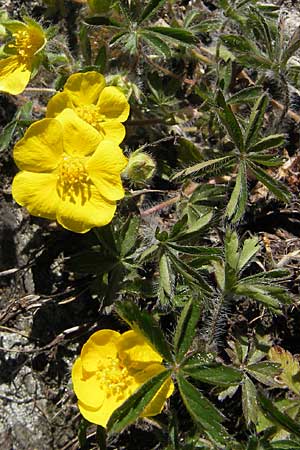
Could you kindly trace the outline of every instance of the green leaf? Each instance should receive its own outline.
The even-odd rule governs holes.
[[[5,150],[9,145],[12,141],[17,125],[18,121],[15,119],[5,126],[6,127],[2,130],[0,138],[0,151]]]
[[[174,282],[173,278],[174,278],[172,273],[168,256],[164,253],[161,257],[159,261],[159,276],[160,290],[162,290],[161,294],[160,295],[162,301],[166,294],[168,298],[172,298],[174,293]]]
[[[265,185],[274,195],[287,204],[291,198],[291,194],[287,188],[280,182],[276,180],[267,173],[262,169],[250,161],[248,161],[248,166],[253,173],[259,181]]]
[[[215,442],[223,448],[227,448],[228,445],[231,439],[224,427],[221,424],[223,417],[221,413],[216,409],[214,405],[205,398],[201,392],[197,390],[194,386],[184,379],[182,375],[178,374],[177,378],[179,390],[183,401],[187,409],[194,421],[202,427],[204,432]]]
[[[184,29],[180,28],[179,28],[155,26],[153,27],[149,27],[145,29],[152,32],[157,33],[177,42],[182,44],[191,45],[195,44],[199,41],[198,40],[192,33]]]
[[[159,326],[152,316],[144,311],[140,311],[137,305],[132,302],[128,301],[124,301],[116,303],[116,311],[121,318],[128,323],[131,328],[136,331],[142,334],[145,338],[164,359],[169,362],[173,362],[173,358],[171,352],[170,347],[163,334]]]
[[[240,163],[234,189],[233,190],[225,212],[226,215],[229,219],[232,218],[232,222],[235,223],[241,218],[245,211],[247,203],[247,182],[246,163],[242,160]]]
[[[234,104],[242,104],[252,102],[252,101],[257,99],[261,94],[262,90],[262,86],[251,86],[246,88],[245,88],[238,92],[234,94],[227,100],[227,104],[229,105]]]
[[[216,171],[223,166],[225,162],[227,163],[232,162],[234,161],[234,157],[230,155],[231,156],[227,156],[210,160],[199,163],[192,166],[179,172],[172,177],[171,180],[174,180],[180,177],[186,177],[192,174],[198,173],[209,167],[211,171],[212,170]]]
[[[283,52],[281,60],[281,63],[284,67],[288,61],[300,47],[300,27],[298,27],[293,34],[286,48]]]
[[[222,252],[221,249],[215,248],[211,248],[196,246],[179,245],[172,242],[168,242],[168,247],[170,247],[175,250],[182,253],[197,256],[203,256],[209,259],[209,258],[214,259],[218,259],[222,256]]]
[[[254,238],[249,238],[244,241],[242,250],[240,254],[238,262],[237,269],[239,271],[245,267],[245,266],[251,259],[260,249],[259,242],[257,237],[252,237]]]
[[[274,134],[276,135],[271,135],[267,136],[256,142],[248,148],[249,153],[250,152],[258,152],[279,147],[284,144],[284,142],[285,138],[283,134]]]
[[[226,34],[220,35],[220,39],[225,46],[231,51],[235,51],[238,53],[254,53],[260,54],[259,50],[253,42],[249,39],[243,36]]]
[[[276,384],[274,378],[279,375],[280,371],[280,365],[269,361],[262,361],[252,364],[248,364],[245,370],[253,377],[260,382],[272,387]]]
[[[133,250],[137,242],[137,237],[139,229],[140,222],[140,218],[137,216],[130,216],[122,227],[120,235],[120,255],[123,257],[131,253]]]
[[[84,58],[85,65],[90,65],[91,63],[91,59],[92,53],[89,35],[87,28],[85,25],[81,25],[79,33],[80,46],[81,48],[82,54]]]
[[[263,124],[264,116],[269,101],[267,94],[263,94],[256,102],[251,112],[248,126],[246,130],[245,141],[245,147],[247,150],[254,144]]]
[[[265,152],[258,152],[254,153],[250,152],[252,153],[248,153],[248,160],[249,160],[255,163],[268,167],[278,167],[282,165],[285,161],[286,160],[282,157],[278,157],[277,155],[267,154],[263,153]]]
[[[287,269],[274,269],[267,272],[263,272],[243,278],[243,282],[251,284],[251,282],[255,281],[264,284],[262,283],[270,284],[270,282],[276,281],[285,280],[291,275],[289,270]]]
[[[171,51],[169,46],[165,43],[163,39],[162,39],[155,33],[150,32],[150,31],[143,30],[139,33],[145,41],[159,54],[165,58],[170,58],[171,56]]]
[[[112,433],[119,433],[127,426],[135,421],[140,415],[158,391],[163,384],[170,376],[170,371],[164,370],[150,379],[145,383],[132,395],[112,414],[107,425],[107,429]]]
[[[248,376],[244,374],[244,381],[242,385],[242,404],[243,412],[248,427],[251,422],[255,424],[257,421],[258,416],[257,415],[258,409],[257,398],[257,394],[255,386]]]
[[[184,240],[193,237],[198,234],[211,222],[213,215],[213,211],[214,210],[210,209],[208,211],[199,218],[193,222],[193,224],[181,232],[175,235],[173,233],[174,229],[173,229],[171,234],[169,239],[173,239],[177,241]]]
[[[244,284],[243,283],[239,283],[234,287],[234,291],[236,295],[245,296],[256,300],[263,303],[276,313],[280,313],[281,302],[276,295],[271,295],[268,288],[264,288],[264,286]]]
[[[272,441],[271,446],[272,449],[283,450],[296,450],[300,449],[300,442],[297,442],[293,440],[280,440],[276,441]]]
[[[95,60],[95,65],[99,67],[99,70],[102,74],[105,70],[105,69],[107,61],[107,54],[106,47],[107,46],[103,45],[100,47]]]
[[[297,437],[300,437],[300,427],[299,423],[287,415],[282,413],[273,403],[271,400],[264,396],[262,392],[258,392],[258,398],[259,404],[262,410],[265,415],[270,421],[276,425],[278,425]]]
[[[97,425],[96,434],[96,441],[99,448],[99,450],[107,450],[106,439],[106,429],[103,427],[99,425]]]
[[[235,116],[230,107],[226,103],[225,99],[221,90],[217,90],[216,102],[219,107],[217,110],[217,113],[222,123],[231,139],[236,146],[242,152],[244,148],[244,144],[243,135],[240,126]]]
[[[144,21],[150,18],[156,11],[159,8],[164,4],[166,0],[150,0],[142,12],[140,17],[138,20],[138,24],[140,24]]]
[[[83,418],[82,418],[79,425],[78,430],[78,440],[81,448],[85,448],[87,443],[87,430],[89,423],[88,421]]]
[[[186,304],[183,309],[177,324],[176,330],[174,338],[174,347],[176,358],[177,363],[180,363],[189,349],[191,345],[195,335],[197,328],[197,324],[200,318],[201,310],[200,302],[195,299],[191,298]]]
[[[239,384],[242,380],[243,376],[241,371],[233,367],[227,366],[220,364],[216,363],[208,365],[199,366],[197,363],[193,368],[189,361],[187,366],[183,365],[182,369],[186,375],[190,376],[195,379],[209,384],[221,386],[229,386]]]
[[[169,251],[168,250],[168,255],[172,263],[175,268],[186,280],[189,283],[195,284],[196,286],[207,294],[211,292],[211,288],[200,274],[194,269],[190,266],[185,263],[181,260],[177,258],[174,254]]]
[[[225,255],[226,265],[229,265],[232,269],[236,270],[238,265],[239,257],[239,242],[237,232],[232,230],[229,228],[226,229],[225,240],[225,246],[224,244]]]

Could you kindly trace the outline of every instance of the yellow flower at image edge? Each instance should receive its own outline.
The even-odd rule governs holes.
[[[78,400],[78,406],[84,418],[93,423],[106,427],[108,421],[113,412],[126,400],[144,383],[155,375],[166,369],[161,363],[163,358],[148,345],[143,336],[131,330],[122,334],[112,330],[100,330],[92,335],[83,347],[79,358],[75,361],[72,371],[72,378],[74,390]],[[173,393],[174,387],[173,382],[168,378],[141,415],[147,417],[159,414],[163,408],[165,401]]]
[[[16,145],[14,149],[14,160],[21,171],[15,176],[12,186],[12,194],[17,203],[26,207],[32,215],[57,220],[64,228],[80,233],[84,233],[95,227],[103,226],[111,221],[116,209],[116,201],[124,197],[124,191],[120,176],[127,163],[127,159],[123,154],[121,149],[114,141],[102,140],[100,134],[92,127],[80,118],[70,109],[66,109],[54,119],[43,119],[31,125],[23,137]]]
[[[88,72],[72,74],[68,79],[65,84],[63,92],[59,92],[50,99],[47,106],[47,118],[55,117],[66,108],[70,108],[81,118],[97,129],[103,138],[113,140],[118,144],[121,143],[125,136],[125,127],[120,123],[127,120],[130,108],[127,100],[124,94],[115,86],[105,86],[105,78],[100,73],[93,71]]]
[[[13,21],[5,23],[5,27],[12,33],[12,40],[4,48],[4,52],[8,55],[5,59],[0,59],[0,91],[6,92],[15,95],[22,93],[29,82],[32,73],[39,58],[39,53],[46,44],[46,38],[42,28],[37,23],[30,19],[27,19],[27,23]]]

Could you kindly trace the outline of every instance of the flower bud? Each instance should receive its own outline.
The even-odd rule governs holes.
[[[148,181],[152,178],[155,172],[156,168],[156,164],[152,157],[146,153],[139,150],[137,150],[130,155],[127,166],[126,167],[122,174],[125,177],[131,180],[135,185],[143,184]]]

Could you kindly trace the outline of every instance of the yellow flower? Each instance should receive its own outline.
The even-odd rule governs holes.
[[[21,171],[15,176],[12,186],[12,194],[17,203],[27,208],[32,215],[57,220],[64,228],[80,233],[85,233],[93,227],[97,227],[105,225],[111,221],[116,209],[116,201],[124,197],[124,192],[120,175],[127,163],[127,159],[123,154],[121,149],[114,141],[102,140],[100,134],[90,125],[81,119],[70,109],[66,109],[54,119],[43,119],[31,125],[23,137],[16,145],[14,149],[14,160]]]
[[[76,73],[70,76],[65,84],[63,92],[58,93],[51,98],[47,106],[47,117],[55,117],[66,108],[72,108],[78,116],[96,128],[103,138],[112,140],[119,144],[125,138],[125,127],[120,123],[127,120],[129,113],[129,105],[125,96],[117,87],[113,86],[105,87],[105,79],[99,72],[92,71],[83,73]]]
[[[3,25],[12,33],[12,42],[8,43],[4,48],[4,53],[12,55],[0,60],[0,91],[6,92],[15,95],[19,94],[24,91],[30,79],[32,73],[39,61],[40,56],[39,53],[46,44],[46,38],[43,29],[37,23],[30,19],[26,19],[26,23],[15,21],[8,22]]]
[[[144,383],[155,375],[166,369],[161,365],[162,357],[148,345],[143,336],[132,330],[121,334],[112,330],[100,330],[92,335],[83,347],[79,358],[75,361],[72,371],[72,380],[75,393],[78,398],[78,406],[84,418],[91,422],[105,427],[112,413]],[[142,416],[153,416],[160,413],[167,398],[173,393],[174,387],[173,383],[169,377],[143,412]]]

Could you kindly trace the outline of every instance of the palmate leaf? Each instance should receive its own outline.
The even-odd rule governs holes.
[[[264,184],[274,195],[287,204],[291,198],[291,194],[285,186],[280,182],[276,180],[272,177],[266,172],[258,166],[249,160],[247,162],[247,166],[260,182]]]
[[[186,304],[183,309],[177,324],[176,330],[174,338],[174,345],[175,355],[177,363],[180,363],[189,349],[191,345],[195,335],[197,329],[196,327],[198,322],[200,318],[201,310],[202,309],[199,301],[195,299],[191,298]]]
[[[135,421],[140,415],[158,391],[163,384],[171,375],[170,371],[166,370],[156,375],[146,382],[117,409],[111,416],[107,425],[108,430],[113,433],[117,433],[123,430],[127,426]]]
[[[226,430],[221,424],[223,417],[222,415],[209,400],[204,397],[202,393],[198,390],[180,374],[178,373],[177,378],[179,390],[183,401],[188,411],[195,422],[200,425],[203,430],[218,446],[218,448],[229,448],[231,439]]]
[[[163,334],[157,322],[153,318],[152,316],[144,311],[140,311],[137,305],[132,302],[128,301],[124,301],[116,303],[116,311],[121,318],[129,324],[132,329],[142,334],[145,338],[166,361],[170,362],[174,361],[171,352],[170,347]]]

